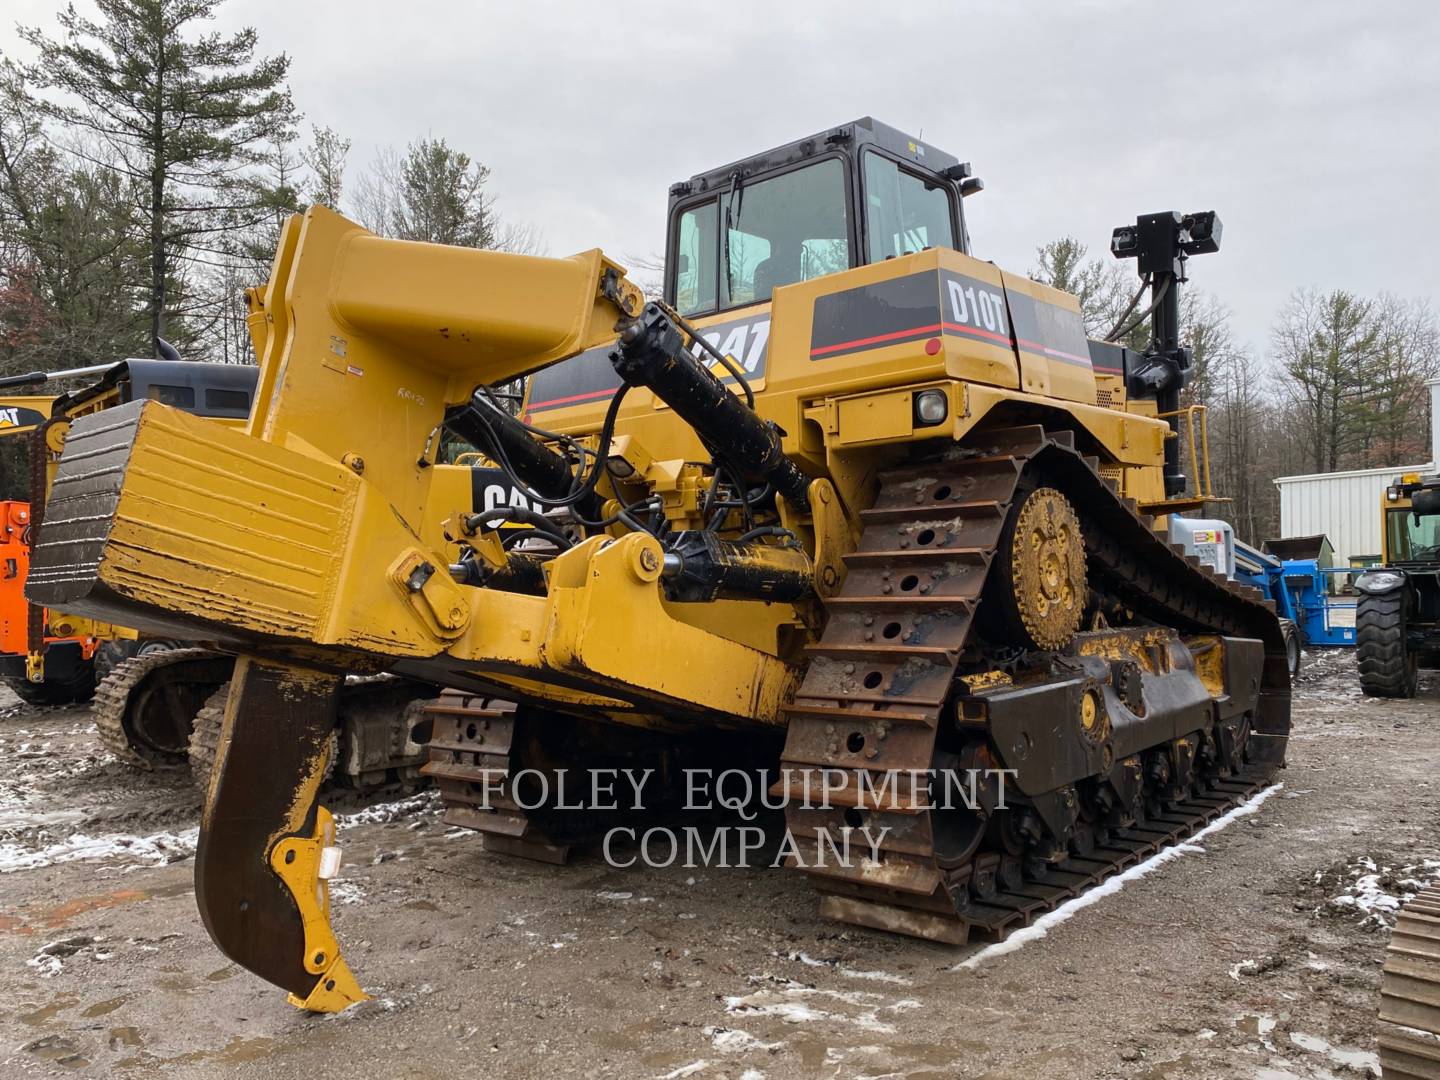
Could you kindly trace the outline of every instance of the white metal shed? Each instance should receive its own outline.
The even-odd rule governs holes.
[[[1407,472],[1434,473],[1440,460],[1440,379],[1427,380],[1430,402],[1430,434],[1432,463],[1404,465],[1277,478],[1274,482],[1280,490],[1281,538],[1326,534],[1334,548],[1337,564],[1346,566],[1353,557],[1380,554],[1382,525],[1380,506],[1385,489],[1394,477]]]
[[[1325,534],[1334,548],[1338,565],[1346,565],[1352,557],[1380,554],[1381,539],[1380,505],[1386,488],[1394,477],[1404,472],[1432,472],[1429,464],[1388,467],[1276,478],[1275,482],[1280,492],[1281,537],[1295,537]]]

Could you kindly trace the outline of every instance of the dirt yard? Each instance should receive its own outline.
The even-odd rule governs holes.
[[[191,882],[197,799],[178,775],[138,775],[100,753],[84,710],[37,712],[0,706],[0,1076],[372,1077],[577,1076],[656,1078],[920,1077],[1276,1080],[1377,1075],[1373,1024],[1390,908],[1422,878],[1440,877],[1440,678],[1423,679],[1419,698],[1400,704],[1363,699],[1348,655],[1309,656],[1283,785],[1251,813],[1013,952],[965,969],[956,966],[973,953],[822,922],[805,880],[786,870],[614,870],[594,851],[562,868],[487,855],[474,835],[446,829],[429,795],[347,814],[334,922],[353,969],[374,999],[337,1017],[307,1016],[287,1006],[283,994],[222,959],[199,924]]]

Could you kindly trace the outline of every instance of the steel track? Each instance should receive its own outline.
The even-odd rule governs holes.
[[[133,712],[147,681],[165,678],[178,679],[189,684],[187,692],[178,696],[186,700],[197,698],[201,704],[228,678],[233,658],[202,648],[185,648],[151,653],[130,658],[119,663],[97,686],[90,706],[101,744],[123,762],[143,769],[184,765],[188,726],[201,705],[187,710],[173,693],[163,703],[185,714],[173,716],[165,746],[144,738],[144,732],[137,732]],[[181,737],[178,724],[188,725],[186,735]],[[192,678],[183,680],[187,668]]]
[[[976,932],[998,939],[1236,807],[1272,778],[1281,761],[1289,723],[1289,682],[1279,621],[1256,591],[1234,586],[1161,540],[1132,503],[1119,499],[1091,461],[1075,451],[1069,439],[1032,427],[994,432],[927,462],[906,464],[882,473],[876,503],[861,514],[864,529],[840,594],[829,602],[829,620],[800,689],[790,706],[782,785],[790,796],[786,825],[806,850],[795,860],[822,894],[822,912],[842,921],[959,944]],[[937,854],[938,823],[923,791],[894,789],[882,803],[869,797],[889,775],[924,772],[936,763],[937,735],[954,720],[957,668],[974,641],[974,626],[1007,514],[1024,481],[1061,489],[1080,515],[1092,587],[1124,601],[1142,619],[1185,632],[1209,632],[1263,640],[1265,660],[1246,766],[1237,771],[1216,770],[1190,797],[1168,802],[1136,827],[1106,831],[1097,846],[1052,865],[1010,857],[990,844],[960,863]],[[861,824],[889,828],[877,860],[818,865],[818,838]],[[828,782],[826,806],[800,785],[819,770],[839,770],[846,782]]]
[[[550,834],[537,816],[522,809],[510,796],[510,778],[525,765],[516,737],[517,711],[512,703],[450,689],[425,710],[433,722],[428,761],[420,771],[435,781],[445,806],[444,823],[481,832],[486,850],[556,864],[566,863],[571,847]]]

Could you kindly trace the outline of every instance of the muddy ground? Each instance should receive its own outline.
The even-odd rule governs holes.
[[[474,836],[446,828],[426,796],[354,815],[340,832],[345,855],[333,921],[354,970],[375,999],[336,1017],[307,1016],[216,952],[197,919],[191,882],[197,798],[177,775],[137,775],[98,751],[84,710],[37,712],[0,706],[0,1076],[372,1077],[575,1076],[666,1078],[927,1077],[1281,1080],[1374,1075],[1374,1018],[1389,906],[1419,879],[1440,875],[1440,678],[1426,678],[1415,702],[1381,703],[1360,697],[1349,656],[1312,657],[1296,701],[1296,727],[1283,786],[1252,813],[1016,951],[967,970],[955,966],[973,952],[854,930],[821,920],[805,881],[786,870],[613,869],[595,851],[563,868],[488,855]]]

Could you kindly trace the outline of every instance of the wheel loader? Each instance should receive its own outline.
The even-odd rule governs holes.
[[[1369,696],[1408,698],[1416,694],[1419,668],[1440,664],[1440,475],[1405,474],[1395,477],[1382,496],[1382,563],[1355,579],[1359,596],[1356,614],[1357,661],[1362,689]]]
[[[957,158],[867,117],[692,177],[670,188],[664,300],[651,302],[599,249],[558,259],[386,240],[320,206],[286,223],[267,285],[250,296],[260,375],[255,409],[242,432],[213,426],[157,401],[136,402],[75,423],[61,458],[26,595],[152,633],[207,638],[238,655],[202,819],[195,871],[198,908],[218,948],[310,1011],[338,1011],[364,998],[330,924],[328,882],[339,860],[331,814],[319,801],[332,707],[346,671],[390,671],[455,688],[436,709],[430,767],[454,813],[494,820],[529,851],[563,853],[577,818],[522,787],[549,770],[640,761],[669,783],[688,762],[761,764],[767,796],[783,803],[792,863],[814,882],[824,914],[853,924],[952,943],[1005,934],[1206,823],[1269,782],[1283,762],[1290,721],[1285,641],[1271,606],[1168,545],[1155,518],[1198,507],[1174,438],[1190,355],[1179,339],[1178,296],[1189,258],[1219,248],[1215,214],[1150,213],[1115,231],[1111,251],[1136,262],[1155,338],[1143,352],[1086,340],[1076,299],[972,256],[964,206],[982,184]],[[476,511],[473,491],[436,463],[447,433],[482,451],[525,502]],[[831,864],[810,856],[837,838],[868,828],[885,837],[871,858]],[[529,377],[524,417],[500,408],[492,388]],[[941,799],[952,778],[981,777],[974,800]]]

